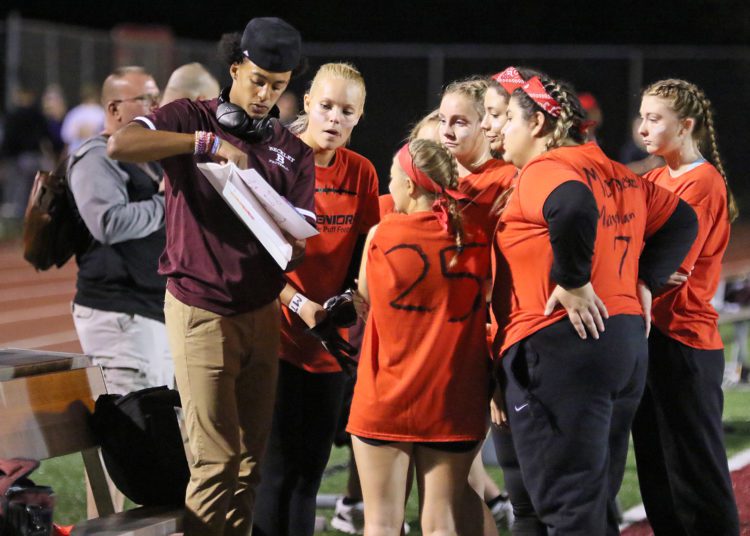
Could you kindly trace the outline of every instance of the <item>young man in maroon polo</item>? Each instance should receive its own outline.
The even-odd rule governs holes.
[[[178,386],[186,414],[190,448],[194,459],[186,499],[185,535],[249,535],[259,466],[269,430],[275,393],[278,360],[280,311],[277,298],[284,284],[282,271],[251,232],[246,228],[196,167],[197,162],[231,161],[243,168],[254,168],[299,211],[313,220],[314,164],[311,150],[274,120],[267,120],[300,60],[301,39],[297,30],[279,18],[255,18],[249,22],[243,34],[225,35],[222,44],[233,82],[216,100],[202,101],[177,100],[134,122],[109,140],[110,157],[129,162],[161,161],[167,176],[166,193],[167,246],[160,262],[160,271],[168,276],[165,315]],[[305,241],[296,241],[290,270],[301,261]]]

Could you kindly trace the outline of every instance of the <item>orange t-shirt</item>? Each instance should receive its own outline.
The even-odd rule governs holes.
[[[394,200],[391,193],[379,195],[379,212],[381,221],[387,214],[395,212]]]
[[[517,175],[517,170],[511,163],[498,159],[491,159],[486,162],[475,172],[459,178],[459,191],[472,197],[462,210],[465,220],[481,226],[489,238],[494,235],[499,217],[492,213],[496,200],[513,185]],[[490,344],[498,330],[498,323],[490,310],[487,337]],[[491,274],[495,272],[495,260],[493,255],[491,259]]]
[[[475,172],[459,178],[459,191],[472,197],[462,211],[465,219],[482,228],[488,236],[493,236],[498,219],[496,215],[491,214],[494,204],[498,197],[510,187],[517,172],[516,168],[511,164],[502,160],[491,159],[486,162]]]
[[[543,314],[546,303],[556,285],[550,274],[553,262],[548,225],[543,215],[543,206],[548,196],[559,186],[568,181],[579,181],[592,190],[599,212],[592,263],[591,280],[594,290],[606,305],[610,316],[621,314],[641,314],[641,307],[636,294],[639,256],[644,244],[644,239],[659,229],[673,213],[679,201],[677,197],[636,175],[623,165],[610,160],[594,142],[578,146],[557,148],[534,159],[521,170],[517,185],[501,218],[495,238],[496,262],[492,306],[501,328],[493,346],[494,355],[499,356],[513,344],[558,321],[567,314],[560,306],[549,317]]]
[[[712,164],[705,162],[676,178],[672,178],[667,167],[658,168],[645,175],[646,179],[676,194],[694,209],[698,220],[698,235],[679,270],[685,273],[692,272],[686,283],[670,289],[654,299],[652,310],[654,325],[666,335],[690,347],[709,350],[722,349],[723,345],[717,324],[718,314],[710,303],[720,282],[722,258],[729,240],[730,228],[728,217],[726,186],[723,178]]]
[[[346,148],[338,148],[333,163],[328,167],[316,167],[315,194],[315,210],[317,217],[317,228],[320,234],[307,240],[305,258],[299,267],[286,275],[290,284],[310,299],[321,304],[328,298],[341,292],[357,240],[378,222],[378,180],[374,167],[368,159]],[[297,315],[284,307],[281,325],[281,358],[307,371],[317,373],[336,372],[341,370],[335,359],[325,351],[317,340],[305,333],[307,326]]]
[[[481,229],[472,229],[476,240],[467,243],[453,266],[449,266],[456,252],[455,238],[443,230],[431,212],[420,212],[412,214],[389,214],[378,226],[368,248],[366,269],[371,308],[366,327],[349,422],[346,430],[355,435],[393,441],[465,441],[482,439],[485,434],[485,420],[488,400],[489,354],[485,339],[484,281],[488,272],[490,246]]]

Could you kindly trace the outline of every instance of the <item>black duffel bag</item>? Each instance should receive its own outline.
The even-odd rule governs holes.
[[[189,469],[175,409],[181,406],[178,392],[162,386],[133,392],[126,395],[102,395],[97,399],[94,412],[90,422],[101,448],[107,470],[113,482],[122,493],[136,504],[150,506],[184,506],[186,488],[189,478]]]

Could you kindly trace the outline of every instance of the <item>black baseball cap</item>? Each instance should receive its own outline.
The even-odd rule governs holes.
[[[301,54],[301,37],[298,31],[284,20],[274,17],[258,17],[249,21],[243,33],[240,44],[243,54],[251,61],[263,69],[272,72],[284,72],[291,71],[298,66]]]

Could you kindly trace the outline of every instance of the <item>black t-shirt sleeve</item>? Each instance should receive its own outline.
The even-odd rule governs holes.
[[[551,273],[551,278],[564,288],[579,288],[590,281],[592,261],[598,218],[598,209],[593,194],[583,183],[571,180],[560,184],[547,198],[543,207],[543,216],[549,227],[550,240],[554,258]]]
[[[639,278],[652,290],[658,289],[666,283],[670,275],[677,270],[692,246],[698,231],[698,221],[694,210],[684,200],[680,200],[671,217],[651,236],[647,240],[639,260]]]

